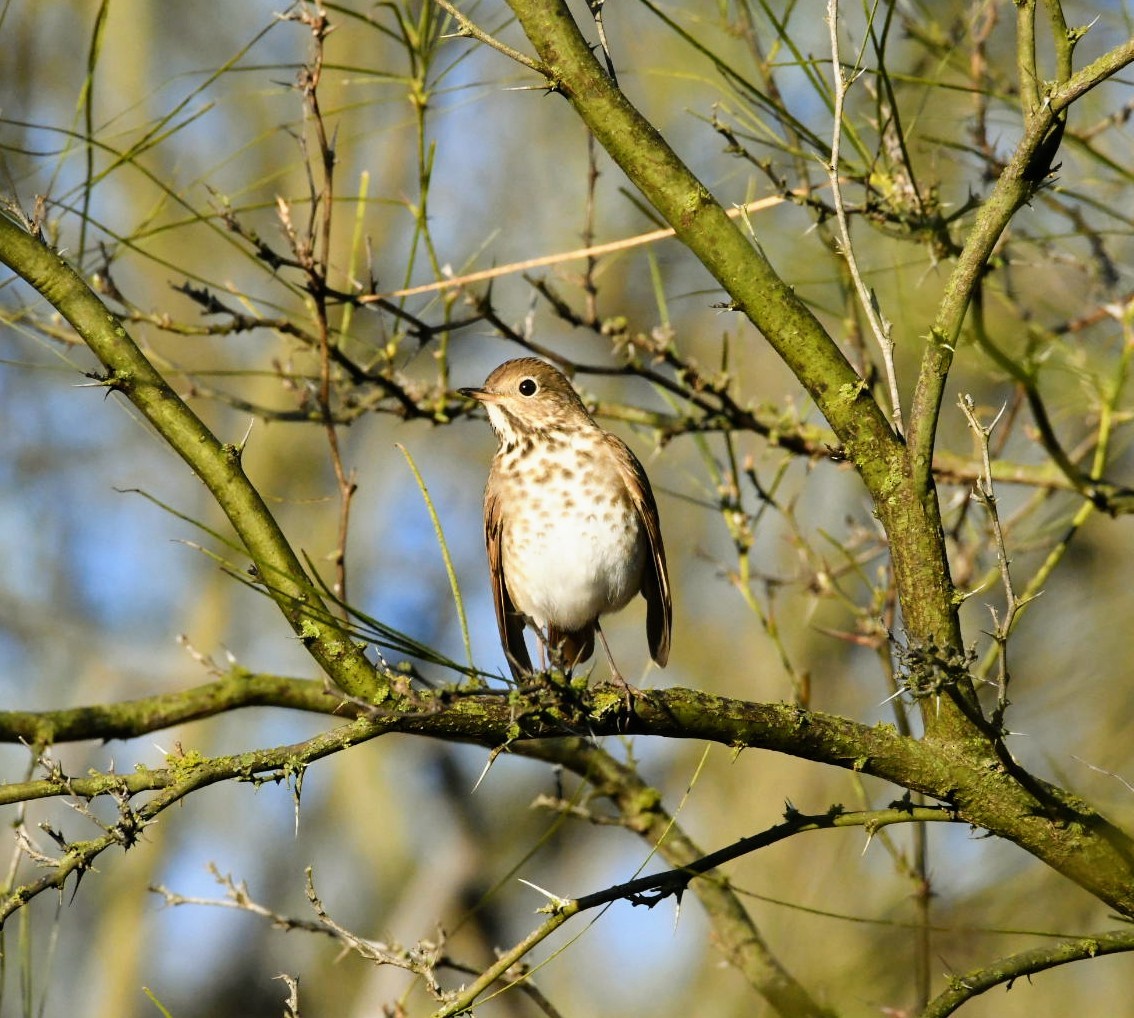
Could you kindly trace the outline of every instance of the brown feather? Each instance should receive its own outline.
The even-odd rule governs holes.
[[[501,642],[514,678],[519,679],[533,671],[531,660],[524,638],[525,618],[514,606],[508,591],[504,574],[502,552],[503,521],[497,498],[489,494],[490,489],[486,489],[484,511],[486,544],[493,598]]]
[[[649,555],[644,566],[641,591],[647,602],[647,637],[652,658],[661,667],[665,667],[669,656],[672,622],[672,602],[658,510],[648,478],[641,464],[627,445],[615,436],[607,433],[606,437],[615,453],[615,459],[647,538]]]

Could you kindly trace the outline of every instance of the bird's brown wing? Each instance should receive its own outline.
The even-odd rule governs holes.
[[[525,618],[515,607],[508,592],[503,569],[502,548],[504,522],[500,510],[499,499],[486,493],[484,512],[486,544],[493,598],[501,642],[513,676],[517,680],[533,671],[530,657],[524,638]]]
[[[657,507],[648,478],[643,467],[625,443],[613,435],[608,435],[616,455],[616,461],[648,540],[649,554],[643,573],[641,591],[647,602],[647,637],[652,658],[660,667],[665,667],[669,655],[672,623],[672,602],[666,560]]]

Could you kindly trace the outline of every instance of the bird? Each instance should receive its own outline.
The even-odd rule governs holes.
[[[499,444],[490,469],[484,495],[484,532],[494,604],[501,642],[513,676],[517,681],[534,672],[524,636],[526,625],[535,627],[543,651],[569,671],[592,656],[597,633],[609,660],[613,677],[630,695],[631,688],[614,664],[599,618],[621,609],[641,592],[647,603],[647,642],[652,659],[662,668],[667,664],[671,642],[672,600],[658,510],[646,472],[626,443],[597,425],[566,377],[555,366],[534,357],[507,360],[490,373],[482,387],[458,389],[462,395],[482,403]]]

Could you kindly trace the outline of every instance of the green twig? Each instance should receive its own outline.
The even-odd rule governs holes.
[[[921,1014],[920,1018],[946,1018],[968,1001],[999,985],[1010,986],[1016,979],[1027,978],[1036,973],[1075,961],[1086,960],[1107,955],[1134,951],[1134,933],[1127,928],[1099,934],[1085,935],[1054,946],[1036,948],[1003,958],[991,965],[951,977],[948,988],[936,997]]]
[[[409,451],[404,445],[397,442],[396,446],[403,455],[412,473],[421,493],[431,520],[441,553],[453,596],[454,603],[458,618],[467,661],[470,672],[475,668],[466,614],[458,580],[441,523],[426,485]],[[476,679],[477,684],[482,684],[482,680]]]

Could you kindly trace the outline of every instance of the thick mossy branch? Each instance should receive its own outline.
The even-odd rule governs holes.
[[[551,709],[493,694],[458,695],[442,694],[376,709],[328,695],[318,682],[242,676],[229,678],[222,694],[216,682],[185,692],[181,713],[169,709],[168,697],[117,705],[120,730],[128,727],[131,714],[136,722],[131,734],[141,734],[149,718],[204,716],[212,705],[267,704],[277,697],[281,705],[347,717],[355,716],[343,746],[394,731],[494,747],[515,744],[520,740],[554,740],[560,755],[567,745],[586,753],[589,741],[564,737],[583,726],[595,736],[634,734],[707,741],[733,747],[761,748],[873,775],[947,803],[961,819],[1014,842],[1125,915],[1134,917],[1134,842],[1080,798],[1030,775],[1021,783],[1019,767],[1009,770],[991,754],[975,756],[956,743],[906,738],[890,725],[869,726],[848,719],[781,704],[757,704],[679,688],[646,692],[637,697],[631,717],[614,711],[592,713],[566,703]],[[0,740],[12,742],[32,732],[69,730],[73,738],[103,738],[96,725],[83,733],[80,710],[31,715],[19,713],[0,714]],[[67,783],[34,782],[10,786],[11,801],[54,794],[106,794],[95,777]],[[525,755],[542,755],[533,742],[524,749]],[[242,769],[228,776],[246,776]]]
[[[22,742],[33,747],[87,740],[125,740],[244,707],[271,706],[321,713],[340,713],[343,718],[354,717],[357,712],[323,682],[248,672],[236,667],[215,681],[185,690],[115,703],[44,711],[0,711],[0,742]]]
[[[311,581],[268,508],[243,471],[240,447],[222,444],[155,369],[118,320],[62,257],[0,212],[0,260],[32,286],[71,324],[105,368],[104,385],[128,399],[200,478],[224,512],[254,564],[258,576],[315,659],[336,683],[352,695],[379,701],[385,694],[384,686],[358,646],[342,630]]]

